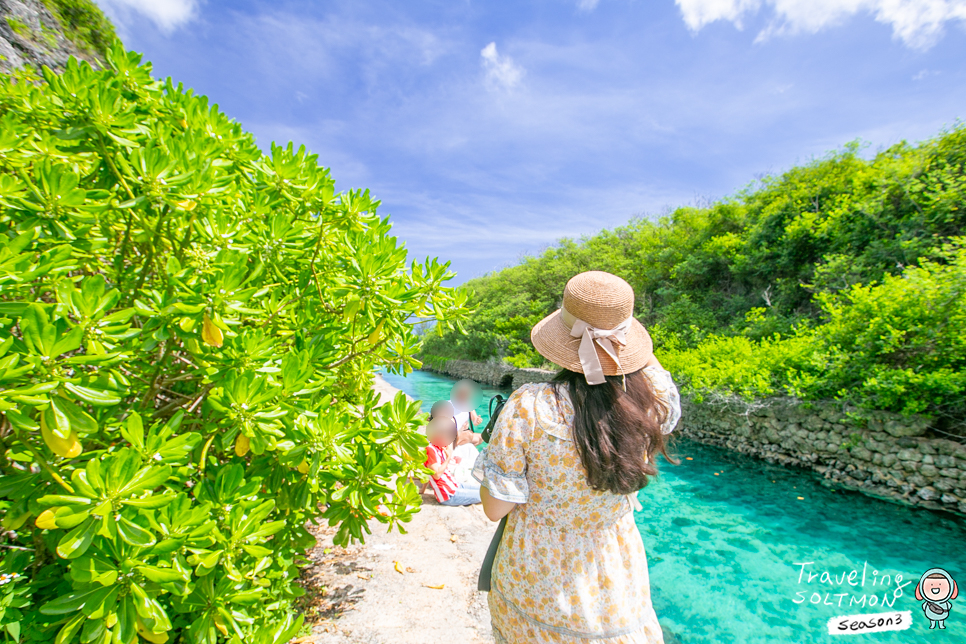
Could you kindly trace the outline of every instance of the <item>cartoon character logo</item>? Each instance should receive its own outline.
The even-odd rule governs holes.
[[[937,625],[941,629],[945,629],[945,621],[948,617],[952,608],[952,600],[958,597],[958,587],[955,581],[948,572],[940,568],[932,568],[923,574],[916,588],[915,595],[918,600],[923,601],[922,609],[926,617],[930,622],[930,629],[935,629]]]

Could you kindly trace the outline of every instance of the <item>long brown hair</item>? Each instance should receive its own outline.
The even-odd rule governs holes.
[[[646,486],[649,477],[657,474],[655,463],[656,455],[661,454],[672,463],[676,463],[666,450],[668,442],[660,427],[671,411],[658,398],[648,377],[640,370],[625,376],[608,376],[604,384],[588,385],[583,374],[563,369],[551,381],[558,396],[562,385],[566,385],[575,410],[573,438],[592,489],[628,495]]]

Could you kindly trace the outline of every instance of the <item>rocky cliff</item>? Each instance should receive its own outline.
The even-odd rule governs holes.
[[[0,71],[6,73],[26,65],[34,66],[38,71],[43,64],[59,71],[63,69],[70,56],[85,60],[96,66],[101,66],[103,59],[103,53],[116,38],[112,25],[95,5],[87,0],[0,0]]]

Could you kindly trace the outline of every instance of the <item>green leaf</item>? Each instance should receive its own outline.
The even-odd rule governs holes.
[[[117,529],[118,533],[125,542],[131,545],[141,547],[146,547],[154,545],[156,541],[151,532],[132,522],[122,515],[117,522]]]
[[[70,571],[71,577],[74,581],[82,583],[97,583],[104,586],[110,586],[114,584],[118,577],[118,570],[113,564],[105,559],[95,556],[88,556],[78,557],[70,566]]]
[[[135,498],[127,499],[120,501],[123,505],[145,509],[155,509],[163,507],[176,499],[177,495],[173,493],[166,493],[140,498]]]
[[[65,388],[79,398],[95,406],[112,406],[120,403],[122,399],[114,394],[106,391],[94,389],[77,385],[68,382],[64,384]]]
[[[46,336],[46,331],[49,325],[48,317],[43,307],[37,304],[30,304],[22,316],[20,324],[24,342],[31,353],[42,356],[47,356],[48,353],[44,346],[44,340]]]
[[[86,619],[85,615],[81,613],[68,621],[58,632],[54,644],[69,644],[73,639],[76,634],[82,627]],[[44,612],[42,608],[40,612]]]
[[[135,447],[140,450],[144,450],[144,432],[143,423],[140,415],[136,412],[132,412],[125,423],[121,428],[121,432],[125,439]]]
[[[44,416],[44,421],[48,430],[58,437],[66,440],[70,436],[71,428],[69,418],[52,399],[47,409],[42,412]]]
[[[171,475],[172,467],[166,464],[160,465],[151,464],[141,469],[118,491],[119,496],[127,496],[136,494],[143,491],[152,489],[164,483]]]
[[[136,570],[149,580],[158,583],[164,583],[176,581],[187,581],[180,572],[171,568],[163,568],[145,565],[136,567]]]
[[[56,550],[59,556],[66,559],[73,559],[79,557],[85,553],[90,546],[97,531],[97,521],[93,518],[88,518],[85,522],[75,528],[64,536],[59,543]]]
[[[88,601],[99,596],[102,590],[102,586],[95,586],[90,588],[59,597],[41,606],[39,610],[42,614],[49,615],[62,615],[71,613],[83,609]]]
[[[117,623],[115,627],[115,639],[122,644],[129,643],[135,639],[137,624],[137,615],[135,605],[135,601],[129,596],[120,599],[116,612],[117,616]]]
[[[81,434],[89,434],[96,433],[98,429],[98,425],[95,419],[77,405],[70,401],[63,398],[51,398],[52,405],[56,406],[60,412],[67,416],[71,429]]]

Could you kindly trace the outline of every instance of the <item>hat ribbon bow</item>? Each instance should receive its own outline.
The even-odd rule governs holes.
[[[591,385],[601,384],[605,382],[605,378],[600,360],[594,345],[599,345],[615,362],[623,374],[623,369],[614,346],[614,342],[625,347],[627,343],[626,334],[634,318],[630,317],[613,329],[599,329],[592,326],[582,319],[576,319],[571,329],[571,336],[581,338],[578,354],[587,383]]]

